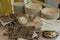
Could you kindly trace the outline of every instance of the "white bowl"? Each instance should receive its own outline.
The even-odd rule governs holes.
[[[46,19],[55,19],[59,18],[59,13],[57,9],[51,8],[45,8],[41,10],[41,17],[45,18]]]

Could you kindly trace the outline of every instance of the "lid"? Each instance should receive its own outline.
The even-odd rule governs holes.
[[[34,3],[30,3],[24,6],[27,8],[32,9],[42,9],[42,5],[40,4]]]

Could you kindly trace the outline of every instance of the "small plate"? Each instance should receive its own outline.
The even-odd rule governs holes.
[[[46,38],[56,38],[59,34],[55,31],[43,31],[42,34],[43,37]]]

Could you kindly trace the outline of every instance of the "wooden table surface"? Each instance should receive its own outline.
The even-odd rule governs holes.
[[[5,34],[4,33],[8,30],[4,27],[0,26],[0,40],[8,40],[8,37],[3,35]]]

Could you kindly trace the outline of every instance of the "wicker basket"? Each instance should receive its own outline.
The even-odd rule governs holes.
[[[58,19],[59,18],[59,14],[58,10],[57,10],[53,8],[45,8],[41,10],[41,17],[45,19]]]
[[[40,15],[40,10],[42,9],[42,5],[41,4],[33,3],[29,3],[25,5],[25,13],[32,15]]]

